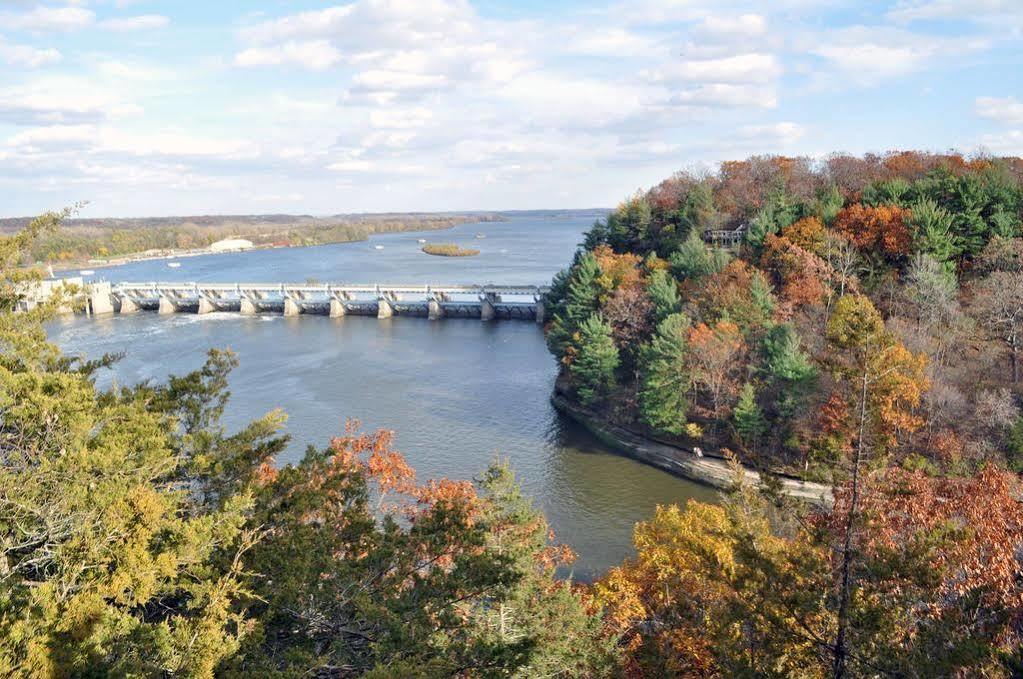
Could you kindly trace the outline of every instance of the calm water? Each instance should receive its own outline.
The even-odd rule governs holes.
[[[714,497],[711,491],[617,455],[554,410],[548,400],[557,369],[537,325],[526,322],[483,323],[471,320],[395,319],[258,316],[227,314],[157,316],[144,313],[96,318],[70,317],[53,324],[52,337],[68,351],[91,356],[123,350],[127,356],[102,380],[129,383],[185,372],[201,365],[208,347],[231,347],[242,362],[231,378],[233,399],[224,418],[231,429],[276,407],[286,410],[293,443],[281,462],[296,461],[309,443],[320,447],[343,428],[345,418],[358,418],[366,429],[385,428],[397,431],[396,443],[423,479],[445,476],[464,478],[479,474],[494,457],[508,457],[525,489],[548,516],[559,538],[577,550],[576,576],[589,578],[631,553],[632,524],[649,516],[656,504]],[[165,261],[144,262],[96,272],[111,280],[299,281],[402,282],[455,282],[542,283],[567,262],[589,220],[517,218],[507,223],[467,225],[443,232],[384,235],[363,243],[186,258],[179,269],[167,269]],[[475,258],[439,258],[420,254],[417,238],[470,245],[483,251]]]

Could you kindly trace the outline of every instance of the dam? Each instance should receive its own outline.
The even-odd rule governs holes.
[[[118,312],[124,314],[150,310],[160,314],[230,312],[244,314],[277,313],[287,316],[311,314],[341,317],[348,315],[375,316],[382,319],[397,316],[425,317],[435,321],[444,318],[477,318],[483,320],[529,320],[542,323],[545,317],[545,298],[549,291],[549,286],[508,285],[320,284],[256,283],[142,282],[113,283],[94,283],[86,287],[86,310],[93,314]]]

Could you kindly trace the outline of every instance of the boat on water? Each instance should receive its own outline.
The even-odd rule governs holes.
[[[384,248],[385,247],[381,245],[377,245],[376,244],[375,249],[379,250],[383,250]]]
[[[474,237],[478,239],[482,239],[486,238],[485,234],[480,233],[476,233]]]
[[[84,269],[79,272],[81,276],[89,276],[95,274],[95,271],[90,269]]]
[[[422,238],[418,239],[417,242],[421,244],[425,244],[427,242],[426,239]]]
[[[182,265],[178,262],[169,262],[168,261],[167,266],[171,268],[178,268]]]

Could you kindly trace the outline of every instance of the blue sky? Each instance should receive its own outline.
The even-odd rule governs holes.
[[[0,0],[0,216],[26,215],[84,200],[86,217],[241,213],[314,213],[606,206],[681,169],[698,169],[721,160],[762,153],[820,156],[836,150],[857,153],[903,148],[1023,155],[1023,0],[829,0],[634,0],[618,3],[478,0],[357,0],[353,2],[86,0],[68,3]]]

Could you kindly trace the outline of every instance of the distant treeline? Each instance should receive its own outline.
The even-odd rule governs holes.
[[[367,215],[343,215],[324,217],[277,215],[241,216],[210,216],[120,219],[87,219],[69,220],[64,228],[36,241],[29,254],[31,262],[72,262],[98,258],[116,258],[153,251],[200,249],[225,238],[245,238],[258,245],[300,246],[364,240],[374,233],[445,229],[459,224],[483,221],[500,221],[505,218],[492,213],[436,214],[416,213],[388,213]],[[0,233],[13,232],[24,227],[25,218],[0,219]]]

